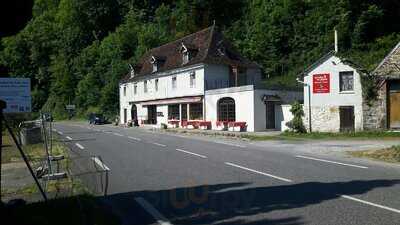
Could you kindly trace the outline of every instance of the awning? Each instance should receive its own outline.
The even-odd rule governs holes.
[[[173,104],[192,103],[201,103],[203,98],[204,97],[198,96],[194,96],[196,97],[188,97],[176,98],[166,99],[154,100],[142,102],[139,103],[143,106],[154,105],[164,105]]]

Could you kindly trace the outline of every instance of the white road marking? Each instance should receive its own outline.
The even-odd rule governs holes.
[[[347,199],[351,200],[368,205],[383,209],[393,212],[398,213],[400,214],[400,210],[396,209],[381,205],[366,201],[359,199],[346,195],[341,195],[341,197]]]
[[[101,168],[105,171],[110,171],[109,167],[108,167],[97,157],[92,157],[92,160]]]
[[[124,135],[117,133],[112,133],[116,136],[118,136],[123,137]]]
[[[74,144],[79,148],[83,150],[84,149],[85,149],[81,144],[77,143]]]
[[[64,134],[60,131],[56,132],[60,135],[62,135]]]
[[[176,149],[176,151],[178,151],[189,154],[203,158],[208,158],[206,156],[195,153],[188,151],[180,149]]]
[[[262,172],[245,167],[235,164],[227,162],[225,162],[225,164],[231,166],[245,170],[259,174],[273,178],[283,181],[288,182],[292,182],[292,180],[280,177],[270,174]]]
[[[229,143],[217,141],[214,141],[214,143],[222,144],[241,148],[246,148],[246,146],[242,145]]]
[[[73,140],[70,136],[66,136],[67,139],[69,140]]]
[[[153,144],[152,142],[152,144],[163,147],[166,147],[166,145],[154,142]]]
[[[58,130],[56,129],[52,129],[52,131],[56,132]]]
[[[141,139],[134,137],[128,136],[128,138],[136,141],[141,141]]]
[[[163,215],[142,197],[138,197],[134,199],[136,200],[135,201],[142,207],[156,220],[159,225],[172,225]]]
[[[339,165],[352,167],[364,169],[368,169],[368,167],[362,166],[351,164],[344,163],[338,162],[327,160],[321,159],[310,157],[300,155],[296,155],[295,157],[300,158],[312,160],[324,162],[335,164]]]

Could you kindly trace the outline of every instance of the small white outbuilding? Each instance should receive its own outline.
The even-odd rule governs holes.
[[[361,77],[360,72],[349,62],[340,58],[332,51],[324,56],[311,66],[302,74],[304,78],[304,101],[305,123],[306,127],[314,132],[328,132],[351,131],[358,131],[363,130],[363,103]],[[310,113],[311,110],[311,124],[309,123]]]

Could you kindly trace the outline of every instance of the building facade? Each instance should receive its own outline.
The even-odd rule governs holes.
[[[274,91],[262,89],[261,68],[255,63],[240,55],[216,28],[213,26],[175,41],[150,50],[142,58],[137,65],[131,67],[131,71],[120,83],[120,123],[126,124],[132,121],[141,126],[160,126],[164,124],[192,128],[215,129],[224,129],[258,131],[269,129],[283,129],[282,124],[291,119],[289,114],[282,111],[288,108],[285,104],[289,104],[294,101],[303,99],[301,93],[297,92]]]
[[[358,131],[363,130],[363,100],[361,78],[360,72],[353,66],[349,63],[336,56],[334,52],[330,52],[305,71],[304,76],[304,100],[305,124],[309,125],[309,107],[311,107],[311,128],[313,132],[328,132],[351,131]]]
[[[365,129],[372,130],[396,130],[400,129],[400,41],[391,52],[387,55],[373,72],[372,74],[375,79],[376,85],[376,98],[369,101],[364,101],[364,123]]]

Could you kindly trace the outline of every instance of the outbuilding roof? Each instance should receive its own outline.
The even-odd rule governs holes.
[[[388,78],[400,78],[400,41],[395,47],[382,61],[374,71],[373,74],[377,75],[378,76],[382,76]]]
[[[152,49],[145,53],[134,68],[137,70],[133,78],[129,74],[122,79],[122,82],[128,82],[153,74],[153,70],[151,60],[153,57],[157,60],[161,60],[158,66],[157,72],[162,72],[189,66],[201,63],[218,64],[222,64],[250,68],[260,68],[260,66],[244,57],[237,51],[229,41],[225,39],[222,33],[218,30],[216,26],[212,26],[174,41]],[[183,64],[183,59],[181,49],[182,45],[186,46],[191,52],[191,58],[188,63]]]

